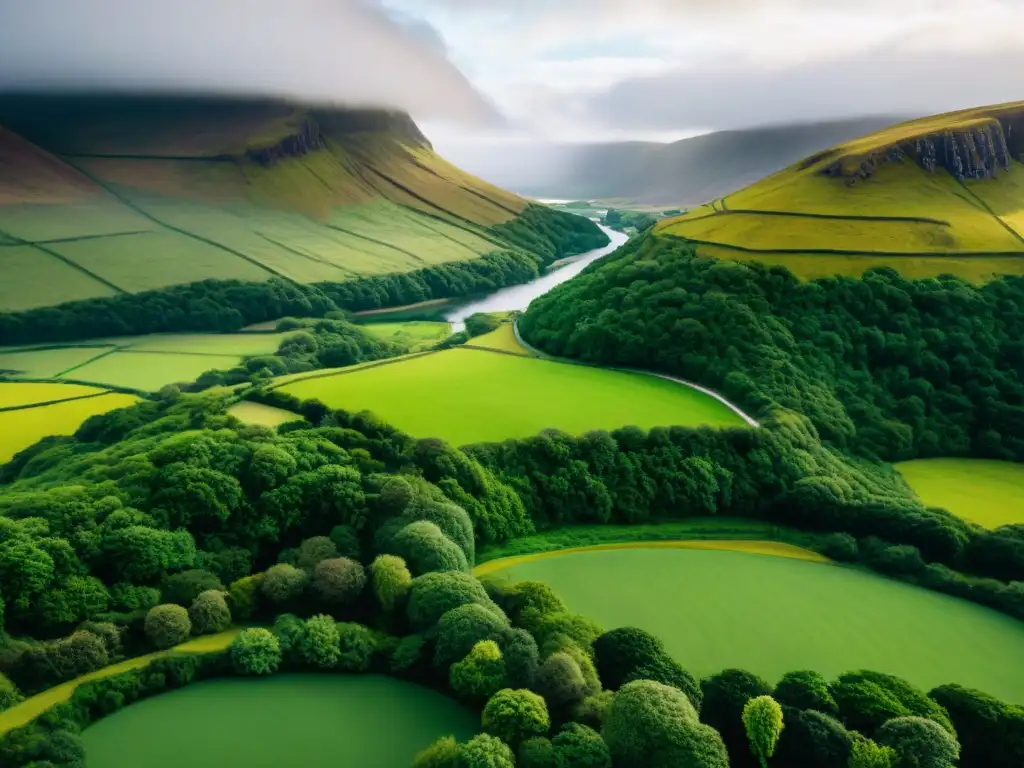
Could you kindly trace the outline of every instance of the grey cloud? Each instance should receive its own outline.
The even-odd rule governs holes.
[[[871,114],[929,114],[980,105],[1024,99],[1024,49],[952,54],[909,52],[895,46],[851,56],[781,69],[712,68],[623,81],[589,100],[587,111],[597,122],[623,129],[657,129],[695,126],[723,129],[810,120],[824,120]]]
[[[422,26],[414,31],[390,18],[370,0],[112,0],[0,0],[0,90],[81,89],[158,92],[227,93],[235,95],[284,97],[314,102],[401,108],[418,117],[483,125],[500,122],[500,116],[446,57],[443,50]]]

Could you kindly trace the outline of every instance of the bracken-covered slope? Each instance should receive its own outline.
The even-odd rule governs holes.
[[[469,260],[517,246],[502,233],[527,210],[528,202],[464,173],[439,158],[408,116],[392,112],[310,109],[282,103],[200,99],[9,97],[0,100],[0,299],[0,311],[18,311],[76,300],[139,292],[206,279],[263,281],[276,277],[300,283],[340,283],[364,276],[407,272],[443,263]]]
[[[968,110],[907,122],[826,150],[736,193],[715,200],[676,219],[660,222],[658,235],[683,237],[702,244],[702,252],[711,255],[783,264],[803,278],[838,274],[858,275],[871,266],[891,266],[907,276],[924,277],[950,273],[980,282],[999,274],[1024,274],[1024,102]]]

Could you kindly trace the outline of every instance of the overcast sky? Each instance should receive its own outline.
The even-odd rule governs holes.
[[[392,105],[412,112],[440,146],[477,137],[513,136],[547,140],[670,139],[715,129],[875,114],[921,114],[1024,97],[1024,0],[174,0],[0,0],[0,88],[71,86],[212,90],[280,95],[347,103]]]

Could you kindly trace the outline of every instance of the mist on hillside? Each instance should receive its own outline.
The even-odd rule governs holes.
[[[415,27],[395,21],[369,0],[178,0],[172,3],[139,0],[0,0],[0,91],[91,90],[151,93],[179,92],[289,98],[306,102],[397,108],[419,117],[479,125],[500,122],[497,112],[446,57],[443,47]]]

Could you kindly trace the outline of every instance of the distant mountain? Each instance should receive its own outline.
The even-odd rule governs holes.
[[[339,284],[370,276],[391,275],[490,257],[492,271],[526,250],[543,263],[607,243],[607,238],[591,222],[541,207],[463,172],[439,157],[408,115],[388,111],[314,108],[274,101],[197,98],[29,96],[0,96],[0,313],[160,289],[205,280]],[[439,291],[452,292],[450,274],[441,274]]]
[[[459,165],[491,182],[526,195],[543,198],[608,200],[652,206],[692,207],[741,188],[827,147],[873,132],[898,121],[900,118],[875,116],[840,121],[755,128],[716,132],[668,144],[641,142],[515,146],[483,152],[451,149],[447,152]]]

